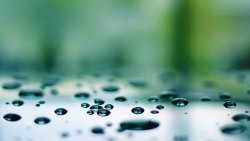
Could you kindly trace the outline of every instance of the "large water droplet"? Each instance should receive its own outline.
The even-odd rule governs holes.
[[[104,100],[100,99],[94,99],[94,103],[98,105],[102,105],[106,102]]]
[[[104,134],[104,129],[101,127],[96,127],[92,128],[91,132],[92,130],[92,133],[97,134]]]
[[[23,101],[19,100],[15,100],[11,103],[15,106],[21,106],[25,103]]]
[[[127,98],[123,96],[119,96],[115,98],[115,101],[122,102],[124,102],[128,99]]]
[[[235,121],[240,122],[246,122],[250,121],[250,116],[245,114],[236,114],[238,115],[235,115],[231,118]]]
[[[35,99],[39,99],[43,97],[44,95],[43,91],[39,89],[24,89],[19,92],[19,96],[24,99],[31,99],[29,100]]]
[[[176,98],[172,100],[172,104],[178,107],[182,107],[187,105],[189,103],[187,99],[183,98]]]
[[[230,125],[226,125],[222,127],[221,126],[221,131],[225,134],[234,135],[235,134],[239,134],[245,131],[246,131],[247,128],[243,125],[239,124],[228,124]]]
[[[79,92],[75,94],[74,97],[78,99],[86,99],[90,97],[89,93],[85,92]]]
[[[87,108],[91,105],[87,103],[86,103],[82,103],[81,106],[83,108]]]
[[[109,115],[111,112],[109,110],[105,109],[100,109],[97,111],[97,115],[104,117]]]
[[[117,92],[119,89],[119,87],[115,85],[109,85],[102,87],[102,90],[106,92]]]
[[[54,114],[61,115],[65,115],[67,112],[67,110],[63,108],[59,108],[54,111],[56,113]]]
[[[21,83],[19,82],[6,82],[8,83],[4,83],[2,86],[3,89],[10,90],[17,89],[21,87]]]
[[[103,107],[108,110],[111,110],[115,107],[111,104],[107,104]]]
[[[134,107],[133,109],[132,107],[132,111],[131,109],[132,113],[137,114],[142,114],[144,111],[145,110],[141,107]]]
[[[120,124],[120,128],[123,130],[147,130],[157,128],[159,125],[159,123],[155,121],[147,120],[129,120],[127,121],[121,122]]]
[[[33,121],[37,124],[41,125],[48,124],[51,120],[49,118],[45,117],[39,117],[37,118]]]
[[[3,118],[8,121],[17,121],[21,119],[21,116],[17,114],[13,113],[9,113],[5,115],[4,114]]]
[[[225,108],[230,108],[228,109],[235,108],[236,107],[236,103],[234,101],[228,100],[223,104]]]

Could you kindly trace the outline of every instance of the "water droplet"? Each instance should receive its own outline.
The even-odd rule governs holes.
[[[65,115],[67,112],[67,110],[63,108],[59,108],[54,111],[56,113],[54,114],[61,115]]]
[[[45,117],[39,117],[37,118],[33,121],[37,124],[41,125],[48,124],[51,120],[49,118]]]
[[[67,132],[62,132],[61,135],[62,138],[66,138],[69,137],[69,133]]]
[[[39,99],[43,97],[44,96],[44,92],[43,94],[42,90],[38,89],[24,89],[19,92],[19,96],[24,99],[31,99],[29,100],[35,99]]]
[[[106,102],[104,100],[100,99],[94,99],[94,103],[98,105],[102,105]]]
[[[93,105],[89,107],[91,108],[89,109],[96,111],[100,110],[98,109],[103,109],[103,107],[99,105]]]
[[[151,113],[154,114],[158,114],[160,112],[156,110],[152,110]]]
[[[105,109],[100,109],[97,111],[97,115],[104,117],[109,115],[111,112],[109,110]]]
[[[3,89],[10,90],[17,89],[21,87],[21,83],[19,82],[6,82],[8,83],[4,83],[2,86]]]
[[[223,104],[225,108],[230,108],[228,109],[235,108],[236,107],[236,103],[234,101],[228,100]]]
[[[239,122],[246,122],[250,121],[250,116],[245,114],[236,114],[238,115],[234,115],[232,118],[234,121]]]
[[[52,88],[50,91],[51,95],[55,96],[58,95],[59,92],[58,91],[56,88]]]
[[[164,106],[162,105],[158,105],[155,107],[159,110],[165,109],[164,108]]]
[[[89,115],[93,115],[95,111],[93,110],[88,110],[87,113]]]
[[[15,106],[21,106],[25,103],[23,101],[19,100],[15,100],[11,103]]]
[[[115,101],[122,102],[124,102],[128,99],[127,98],[123,96],[119,96],[115,98]]]
[[[188,141],[188,137],[184,135],[179,135],[174,137],[174,141]]]
[[[220,93],[219,96],[220,99],[224,101],[227,100],[231,99],[231,95],[230,95],[226,93]]]
[[[87,103],[86,103],[82,103],[81,106],[83,108],[87,108],[91,105]]]
[[[169,89],[168,91],[164,91],[160,93],[160,96],[159,96],[162,101],[169,101],[173,100],[173,99],[178,97],[177,93],[176,92],[171,90],[171,92]]]
[[[120,123],[120,128],[123,130],[147,130],[157,128],[159,125],[159,123],[155,121],[147,120],[128,120],[130,121],[125,121]]]
[[[134,78],[130,80],[129,81],[129,82],[132,86],[137,87],[146,87],[147,85],[147,81],[145,79],[141,78]]]
[[[45,104],[45,102],[46,101],[42,100],[37,103],[41,104]]]
[[[172,104],[178,107],[182,107],[187,105],[189,103],[187,99],[183,98],[176,98],[172,100]]]
[[[142,114],[144,111],[145,110],[141,107],[134,107],[133,109],[132,107],[132,111],[131,109],[132,113],[137,114]]]
[[[212,101],[211,100],[211,99],[207,97],[204,97],[200,99],[201,101],[206,102]]]
[[[109,85],[102,87],[102,90],[106,92],[117,92],[119,89],[119,87],[115,85]]]
[[[103,107],[108,110],[111,110],[115,107],[111,104],[107,104]]]
[[[222,133],[227,134],[233,135],[242,133],[243,132],[247,129],[244,125],[238,124],[228,124],[230,125],[226,125],[222,127],[221,128]]]
[[[159,101],[158,97],[154,96],[152,96],[148,98],[148,101],[151,102],[158,102]]]
[[[40,107],[40,104],[37,104],[34,106],[39,107]]]
[[[97,134],[104,134],[104,129],[101,127],[96,127],[92,128],[91,132],[92,130],[92,133]]]
[[[4,114],[3,118],[8,121],[14,121],[12,122],[17,121],[21,119],[21,116],[17,114],[13,113],[9,113],[5,115]]]
[[[74,97],[78,99],[86,99],[90,97],[89,93],[85,92],[79,92],[75,94]]]

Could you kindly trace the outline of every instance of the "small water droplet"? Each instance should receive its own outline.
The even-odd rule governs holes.
[[[19,100],[15,100],[11,103],[15,106],[21,106],[25,103],[23,101]]]
[[[226,125],[222,127],[221,128],[222,133],[232,135],[243,133],[245,131],[246,131],[247,128],[243,125],[239,124],[228,124],[230,125]]]
[[[159,110],[165,109],[164,108],[164,106],[162,105],[158,105],[155,107]]]
[[[151,113],[154,114],[158,114],[160,112],[157,110],[152,110]]]
[[[103,107],[99,105],[93,105],[89,107],[91,108],[89,109],[96,111],[100,110],[98,109],[103,109]]]
[[[93,110],[88,110],[87,113],[89,115],[93,115],[95,111]]]
[[[188,137],[184,135],[179,135],[174,137],[174,141],[188,141]]]
[[[45,102],[46,101],[42,100],[37,103],[41,104],[45,104]]]
[[[151,102],[158,102],[159,100],[159,98],[155,96],[152,96],[148,98],[148,101]]]
[[[13,113],[9,113],[5,115],[4,114],[3,118],[8,121],[14,121],[12,122],[17,121],[21,119],[21,116],[17,114]]]
[[[121,121],[120,126],[121,130],[147,130],[157,128],[159,125],[159,123],[155,121],[147,120],[130,120],[122,122]]]
[[[74,97],[78,99],[86,99],[90,97],[89,93],[85,92],[79,92],[75,94]]]
[[[39,117],[37,118],[33,121],[37,124],[41,125],[48,124],[51,120],[49,118],[45,117]]]
[[[67,132],[62,132],[61,135],[62,138],[66,138],[69,137],[69,133]]]
[[[238,115],[234,115],[232,118],[234,121],[239,122],[246,122],[250,121],[250,116],[245,114],[236,114]]]
[[[145,79],[141,78],[132,78],[134,79],[130,79],[129,82],[132,86],[137,87],[146,87],[148,83],[147,82]]]
[[[56,113],[54,114],[61,115],[65,115],[67,112],[67,110],[63,108],[59,108],[54,111]]]
[[[2,88],[8,90],[12,90],[17,89],[21,87],[21,83],[19,82],[6,82],[8,83],[4,83],[2,86]]]
[[[102,90],[106,92],[117,92],[119,89],[119,87],[115,85],[109,85],[102,87]]]
[[[91,105],[87,103],[86,103],[82,103],[81,106],[83,108],[87,108]]]
[[[142,114],[144,111],[145,110],[141,107],[134,107],[133,109],[132,107],[132,111],[131,109],[132,113],[137,114]]]
[[[105,133],[103,128],[101,127],[94,127],[93,129],[92,127],[92,131],[91,129],[92,133],[97,134],[104,134]]]
[[[34,106],[39,107],[40,107],[40,104],[37,104]]]
[[[19,92],[19,96],[24,99],[31,99],[29,100],[35,99],[39,99],[43,97],[44,96],[44,92],[43,94],[42,90],[38,89],[24,89]]]
[[[183,98],[176,98],[172,100],[172,104],[178,107],[183,107],[187,105],[189,103],[187,99]]]
[[[108,110],[111,110],[115,107],[111,104],[107,104],[103,107]]]
[[[207,97],[204,97],[200,99],[201,101],[206,102],[212,101],[211,100],[211,99]]]
[[[104,117],[109,115],[111,112],[109,110],[105,109],[100,109],[97,111],[97,115]]]
[[[236,107],[236,103],[234,101],[228,100],[223,104],[224,106],[224,107],[229,109],[234,108]]]
[[[123,96],[119,96],[115,98],[115,101],[122,102],[124,102],[128,99],[127,98]]]
[[[58,91],[56,88],[52,88],[50,91],[51,95],[56,96],[57,96],[59,92]]]
[[[94,103],[98,105],[102,105],[106,102],[104,100],[100,99],[94,99]]]

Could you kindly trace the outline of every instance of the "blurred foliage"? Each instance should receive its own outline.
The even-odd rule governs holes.
[[[117,67],[136,67],[145,69],[162,68],[183,72],[190,71],[203,74],[222,68],[245,69],[249,69],[249,60],[246,56],[250,55],[249,48],[250,44],[249,40],[250,36],[250,2],[247,0],[212,0],[208,1],[200,0],[130,0],[123,1],[107,0],[103,1],[87,0],[74,0],[70,1],[64,0],[0,0],[0,56],[1,70],[13,68],[46,70],[47,72],[62,70],[72,73],[80,71],[86,67],[98,67],[102,66]]]

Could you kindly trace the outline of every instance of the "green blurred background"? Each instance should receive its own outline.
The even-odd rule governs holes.
[[[47,72],[63,70],[70,73],[80,72],[85,68],[93,68],[104,66],[123,68],[129,68],[156,69],[161,68],[174,70],[178,72],[185,72],[188,70],[198,74],[202,74],[223,68],[229,69],[244,70],[250,68],[250,0],[211,0],[207,1],[203,0],[127,0],[123,1],[111,0],[32,0],[0,0],[0,64],[1,70],[18,69],[29,69],[44,70]]]

